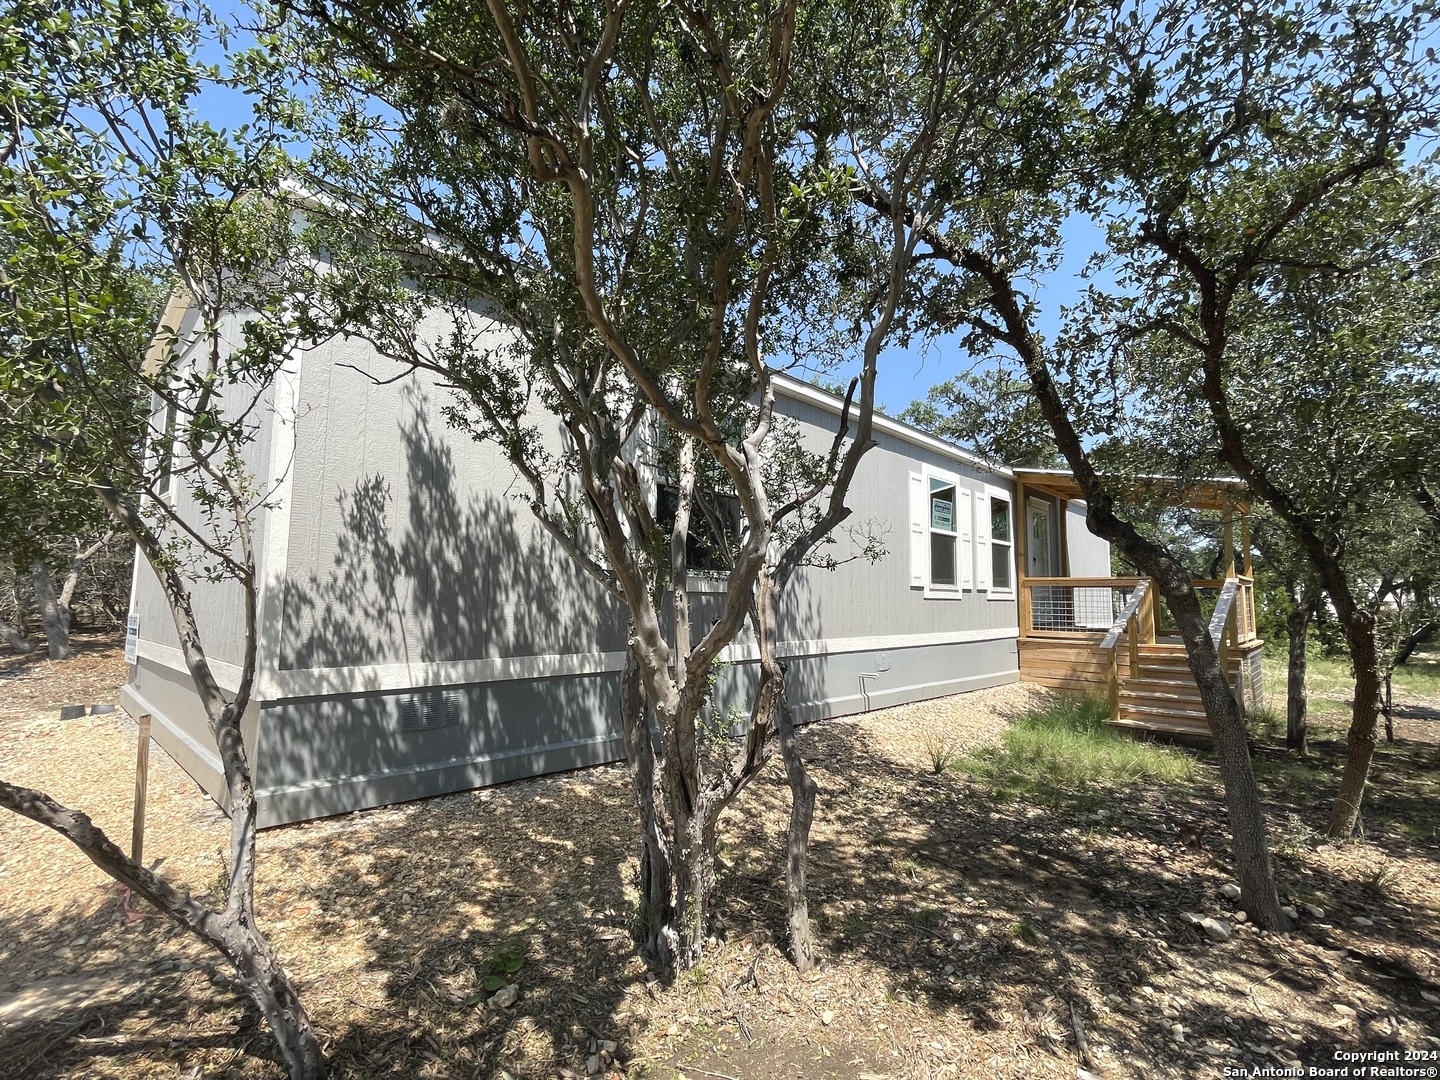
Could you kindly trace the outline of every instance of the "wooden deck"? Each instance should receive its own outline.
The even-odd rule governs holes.
[[[1062,691],[1103,697],[1109,702],[1109,723],[1119,730],[1192,739],[1210,739],[1210,727],[1181,641],[1153,580],[1137,577],[1043,577],[1026,575],[1029,519],[1016,533],[1020,679]],[[1155,477],[1136,480],[1136,493],[1158,504],[1221,511],[1223,578],[1192,582],[1210,618],[1209,630],[1242,711],[1248,715],[1260,702],[1262,646],[1256,631],[1248,494],[1240,481],[1226,478],[1187,481]],[[1073,475],[1061,470],[1016,470],[1016,505],[1027,507],[1027,490],[1058,500],[1060,508],[1084,495]],[[1062,537],[1059,560],[1046,556],[1035,560],[1036,567],[1069,565]],[[1236,545],[1237,514],[1240,545]]]
[[[1019,654],[1020,679],[1064,692],[1106,698],[1111,706],[1110,724],[1117,729],[1194,740],[1210,739],[1209,724],[1180,639],[1164,631],[1164,617],[1157,589],[1136,579],[1085,579],[1077,585],[1055,577],[1022,581],[1021,602],[1034,615],[1036,594],[1044,597],[1039,607],[1045,610],[1049,629],[1033,629],[1033,621],[1023,618]],[[1254,633],[1253,580],[1239,577],[1223,581],[1196,582],[1198,590],[1217,593],[1214,626],[1231,685],[1247,715],[1259,704],[1262,642]],[[1112,591],[1111,605],[1120,611],[1109,630],[1057,625],[1066,606],[1095,610],[1095,593],[1104,587]]]

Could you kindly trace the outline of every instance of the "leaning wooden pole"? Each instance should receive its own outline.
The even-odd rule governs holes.
[[[140,716],[131,845],[131,860],[138,865],[143,865],[142,860],[148,790],[148,768],[152,718],[151,714],[145,713]]]

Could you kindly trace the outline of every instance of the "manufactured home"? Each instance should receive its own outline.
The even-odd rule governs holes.
[[[440,417],[450,393],[422,374],[381,383],[395,373],[363,341],[337,340],[294,354],[270,391],[248,466],[277,485],[258,521],[261,643],[256,691],[243,727],[253,765],[261,825],[274,825],[617,760],[624,755],[615,721],[626,624],[616,602],[576,566],[511,494],[516,478],[500,450],[452,432]],[[876,416],[875,446],[864,458],[851,491],[852,521],[886,549],[882,559],[800,571],[784,601],[779,652],[789,663],[789,690],[799,718],[809,721],[1028,679],[1063,689],[1111,695],[1114,722],[1144,729],[1203,732],[1156,597],[1139,579],[1112,577],[1108,544],[1089,534],[1073,479],[1059,472],[1013,472],[893,419]],[[130,714],[150,713],[156,738],[212,795],[221,790],[221,772],[157,583],[139,559],[130,608],[139,621],[135,663],[121,701]],[[197,586],[196,612],[222,684],[237,677],[243,637],[236,589]],[[777,410],[811,446],[829,446],[842,399],[808,384],[779,375]],[[1238,686],[1257,652],[1249,580],[1232,566],[1227,637]],[[715,700],[740,705],[755,675],[753,641],[743,635],[729,648]],[[691,580],[699,626],[719,584],[698,572]],[[1239,493],[1215,486],[1204,497],[1243,514]]]

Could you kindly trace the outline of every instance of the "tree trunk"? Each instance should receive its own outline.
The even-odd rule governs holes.
[[[679,842],[675,905],[680,939],[677,966],[680,970],[688,970],[698,963],[703,953],[712,915],[711,904],[715,886],[715,838],[714,819],[703,801],[695,813],[686,820]]]
[[[671,927],[674,917],[671,899],[671,870],[668,841],[657,798],[654,748],[640,670],[632,651],[628,650],[621,678],[620,704],[629,768],[641,829],[636,936],[642,958],[655,972],[664,972],[674,968],[677,942]]]
[[[682,747],[696,747],[696,742],[684,733],[696,714],[689,711],[693,692],[681,691],[675,716],[661,717],[661,729],[672,736],[660,759],[661,791],[670,828],[669,921],[663,932],[672,943],[674,968],[689,971],[700,959],[709,927],[710,904],[715,882],[715,824],[720,807],[714,803],[709,792],[701,789],[698,762],[688,760]]]
[[[35,645],[30,641],[19,631],[8,623],[0,619],[0,635],[13,650],[22,654],[27,654],[33,651]]]
[[[325,1080],[326,1068],[320,1045],[286,973],[276,960],[265,937],[254,926],[253,900],[243,897],[232,915],[230,908],[217,914],[142,866],[133,862],[84,814],[61,805],[43,793],[0,781],[0,805],[50,828],[69,840],[101,870],[155,906],[158,910],[226,957],[234,966],[241,981],[270,1024],[291,1080]]]
[[[1384,728],[1387,743],[1393,743],[1395,739],[1393,721],[1393,668],[1387,666],[1383,678],[1383,697],[1382,712],[1384,719]]]
[[[1244,717],[1221,667],[1186,566],[1170,552],[1142,536],[1131,523],[1114,514],[1114,495],[1107,490],[1091,462],[1049,368],[1043,347],[1031,330],[1028,317],[1008,273],[985,254],[975,251],[955,251],[944,239],[926,236],[937,250],[985,281],[991,290],[989,301],[1003,323],[999,338],[1011,346],[1024,365],[1036,401],[1086,498],[1089,531],[1117,545],[1130,563],[1155,580],[1181,628],[1190,667],[1197,682],[1211,727],[1222,778],[1234,843],[1237,875],[1242,892],[1241,904],[1256,925],[1269,930],[1289,930],[1290,920],[1281,910],[1269,855],[1265,820],[1249,757]]]
[[[1281,910],[1268,849],[1267,827],[1250,758],[1245,720],[1211,637],[1192,584],[1182,566],[1179,574],[1157,580],[1184,639],[1190,668],[1205,706],[1222,781],[1235,854],[1236,873],[1241,890],[1240,905],[1255,924],[1267,930],[1289,930],[1291,921]]]
[[[325,1080],[327,1068],[321,1046],[289,977],[275,956],[266,937],[254,927],[253,912],[247,912],[246,917],[236,919],[225,931],[223,949],[241,977],[242,982],[268,1022],[291,1080]]]
[[[815,966],[815,954],[808,913],[807,877],[808,847],[818,790],[818,785],[809,774],[798,748],[793,717],[782,682],[776,690],[776,719],[782,755],[791,792],[791,808],[787,837],[787,923],[792,956],[797,969],[803,974]]]
[[[1402,639],[1393,656],[1391,668],[1407,665],[1416,649],[1430,640],[1440,628],[1440,620],[1430,619]]]
[[[70,614],[68,608],[61,605],[54,588],[54,583],[49,570],[43,563],[37,561],[31,567],[31,582],[36,598],[48,644],[48,657],[53,660],[73,660],[76,654],[69,641],[69,628]]]
[[[657,763],[639,665],[631,648],[622,674],[621,705],[632,785],[641,824],[639,907],[636,929],[641,955],[654,972],[663,975],[691,968],[699,960],[710,925],[710,902],[715,883],[716,827],[723,804],[697,790],[695,775],[684,768],[678,750],[660,757]]]
[[[185,580],[166,558],[159,538],[131,505],[121,500],[113,489],[99,484],[93,489],[116,521],[132,537],[154,572],[169,605],[179,644],[215,741],[228,792],[226,809],[230,817],[230,882],[225,906],[218,912],[202,906],[129,858],[83,816],[66,810],[38,793],[26,803],[10,807],[65,834],[101,868],[192,931],[230,960],[251,998],[266,1017],[291,1080],[324,1080],[327,1071],[323,1053],[289,976],[279,964],[255,919],[254,900],[257,810],[251,773],[240,722],[250,701],[258,655],[258,593],[254,573],[255,560],[249,518],[242,509],[236,509],[236,534],[243,556],[236,575],[242,587],[245,636],[238,683],[229,694],[221,689],[206,653]],[[0,783],[0,804],[7,793]]]
[[[1287,616],[1288,654],[1287,681],[1287,717],[1286,746],[1302,757],[1308,755],[1307,724],[1308,699],[1306,684],[1308,627],[1312,612],[1314,587],[1307,585],[1298,602],[1293,605]]]
[[[1342,621],[1351,654],[1355,680],[1351,723],[1347,738],[1347,756],[1336,801],[1326,833],[1331,839],[1346,839],[1353,835],[1359,822],[1361,805],[1370,767],[1376,746],[1376,731],[1380,708],[1381,674],[1374,632],[1374,619],[1365,611],[1336,613]]]
[[[775,651],[778,622],[776,606],[778,592],[768,571],[762,571],[758,578],[752,617],[755,623],[762,675],[757,708],[774,719],[791,796],[791,807],[787,835],[786,888],[788,935],[793,961],[801,973],[812,971],[816,961],[808,911],[807,870],[809,841],[819,787],[809,774],[798,745],[793,714],[788,702],[785,665],[778,661]]]

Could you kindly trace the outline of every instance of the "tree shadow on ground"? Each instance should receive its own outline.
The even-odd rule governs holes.
[[[283,1076],[274,1042],[223,960],[189,935],[156,915],[128,922],[116,887],[108,885],[58,911],[0,915],[0,968],[24,975],[0,987],[0,1057],[7,1075],[31,1078],[122,1075],[144,1063],[168,1062],[178,1070],[197,1061],[242,1063],[247,1075]]]
[[[598,768],[270,831],[262,836],[260,912],[282,958],[296,973],[339,1077],[581,1075],[602,1046],[616,1043],[615,1057],[731,1075],[855,1076],[869,1070],[908,1076],[961,1068],[961,1057],[915,1055],[999,1040],[1038,1061],[1075,1068],[1071,1007],[1105,1060],[1161,1076],[1196,1076],[1230,1047],[1241,1064],[1263,1063],[1255,1047],[1287,1046],[1307,1064],[1330,1064],[1333,1050],[1386,1046],[1370,1027],[1392,1014],[1405,1030],[1424,1029],[1434,974],[1415,959],[1440,947],[1434,909],[1366,886],[1362,864],[1318,870],[1311,838],[1276,845],[1282,889],[1324,901],[1328,916],[1285,938],[1239,930],[1234,940],[1217,945],[1177,918],[1185,910],[1235,919],[1217,887],[1228,877],[1223,810],[1208,765],[1194,785],[1136,784],[1000,800],[979,781],[899,763],[855,721],[807,726],[803,745],[823,789],[812,860],[812,912],[824,963],[814,979],[796,976],[775,951],[784,926],[781,849],[787,792],[776,768],[741,797],[723,827],[719,909],[725,930],[699,971],[667,987],[650,983],[629,934],[634,843],[630,789],[623,767]],[[26,956],[32,977],[78,978],[133,961],[133,996],[57,1010],[39,1023],[0,1030],[0,1058],[37,1077],[106,1076],[159,1061],[221,1077],[279,1076],[270,1041],[211,954],[156,924],[124,925],[114,900],[92,916],[3,919],[5,957]],[[1265,779],[1268,804],[1314,827],[1325,807],[1297,802]],[[489,976],[512,978],[521,991],[509,1008],[487,1006]],[[1177,844],[1179,824],[1204,825],[1209,839],[1198,852]]]
[[[1235,920],[1234,906],[1217,892],[1230,864],[1223,804],[1213,775],[1191,786],[1141,784],[1051,791],[1048,798],[997,802],[985,784],[952,775],[930,776],[892,762],[859,731],[841,739],[835,726],[808,728],[805,744],[823,786],[812,872],[812,912],[823,949],[836,959],[857,958],[887,971],[895,994],[982,1033],[1013,1026],[1022,1007],[1034,1018],[1030,1033],[1039,1047],[1073,1038],[1068,1008],[1078,1004],[1082,1024],[1117,1057],[1173,1064],[1179,1074],[1210,1065],[1223,1046],[1256,1065],[1266,1061],[1251,1048],[1287,1044],[1306,1063],[1331,1064],[1335,1046],[1384,1042],[1363,1027],[1357,1035],[1336,1032],[1325,1010],[1356,987],[1372,993],[1413,1032],[1427,1030],[1431,1009],[1418,993],[1435,982],[1422,957],[1440,943],[1434,908],[1403,904],[1397,897],[1334,872],[1322,879],[1306,859],[1276,852],[1281,890],[1293,897],[1324,896],[1331,923],[1304,922],[1293,936],[1257,935],[1248,925],[1221,947],[1178,918],[1185,911]],[[1276,980],[1310,996],[1318,1011],[1275,1016],[1222,998],[1168,1008],[1153,987],[1163,981],[1215,987]],[[740,878],[747,886],[774,886],[784,867],[758,843]],[[778,915],[759,888],[739,889],[737,908],[781,931]],[[1199,826],[1210,839],[1200,851],[1183,848],[1176,833],[1181,825]],[[1407,815],[1410,800],[1379,798],[1374,816]],[[1321,812],[1312,799],[1327,783],[1310,784],[1311,806],[1294,808],[1313,829]],[[1338,986],[1333,974],[1343,948],[1346,986]],[[1173,1039],[1176,1021],[1192,1029],[1183,1043]],[[1353,914],[1372,921],[1368,933],[1349,921]],[[1290,806],[1268,790],[1266,799],[1283,812]],[[1375,1019],[1361,1010],[1356,1023]]]

